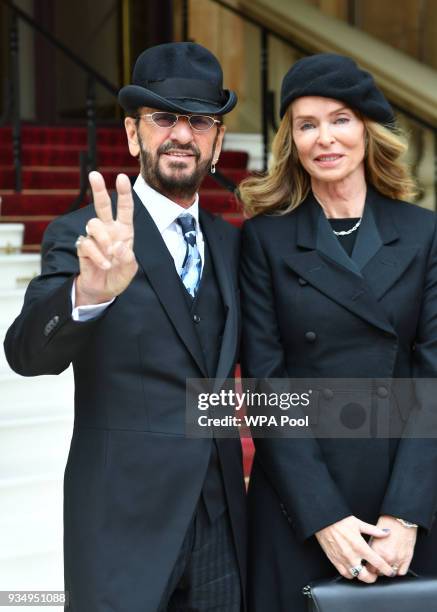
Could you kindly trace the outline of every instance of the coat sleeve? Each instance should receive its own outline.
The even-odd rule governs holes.
[[[47,229],[43,238],[41,274],[32,280],[27,289],[22,310],[7,332],[4,343],[5,353],[9,364],[14,371],[25,376],[32,376],[46,374],[58,374],[65,370],[90,339],[93,330],[103,316],[86,322],[77,322],[72,319],[71,291],[74,280],[79,271],[79,266],[75,246],[75,241],[79,233],[84,233],[85,222],[78,220],[86,217],[82,214],[78,216],[71,215],[57,218]]]
[[[304,540],[323,528],[344,518],[352,513],[327,468],[318,443],[314,438],[294,439],[260,437],[254,439],[256,456],[291,519],[297,537]],[[242,349],[242,369],[244,377],[261,379],[270,378],[288,378],[292,373],[287,372],[286,364],[276,312],[274,290],[269,260],[252,222],[247,222],[243,228],[241,262],[241,283],[243,326]]]
[[[437,510],[437,354],[437,225],[436,225],[429,253],[420,314],[413,354],[413,381],[415,385],[417,408],[412,411],[406,431],[407,435],[400,441],[386,494],[381,507],[381,514],[394,516],[403,518],[419,525],[428,531],[431,529]]]

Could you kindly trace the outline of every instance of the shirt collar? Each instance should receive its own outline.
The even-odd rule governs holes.
[[[199,228],[199,199],[196,192],[194,203],[188,208],[184,208],[155,190],[146,183],[140,174],[134,184],[133,188],[155,223],[161,234],[166,229],[183,213],[189,213],[195,218],[197,231]]]

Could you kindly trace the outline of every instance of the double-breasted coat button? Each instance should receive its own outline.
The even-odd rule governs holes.
[[[316,333],[312,331],[309,331],[305,333],[305,337],[306,341],[310,343],[314,343],[315,342],[317,337]]]
[[[51,319],[50,319],[48,323],[45,325],[44,330],[43,332],[46,337],[53,331],[58,324],[60,319],[58,315],[56,315]]]
[[[200,323],[201,319],[199,315],[195,314],[193,316],[193,320],[196,324]]]
[[[377,395],[381,398],[386,398],[388,395],[388,391],[386,387],[382,386],[381,386],[377,388]]]
[[[299,277],[298,281],[301,286],[304,286],[308,284],[308,283],[304,278],[300,277]]]
[[[334,393],[331,389],[327,388],[326,388],[322,390],[322,394],[325,399],[328,400],[332,399],[334,397]]]

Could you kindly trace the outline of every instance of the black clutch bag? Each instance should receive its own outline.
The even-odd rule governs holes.
[[[303,588],[303,593],[308,599],[308,612],[437,612],[437,578],[420,577],[412,573],[405,576],[393,578],[380,577],[375,584],[366,584],[356,580],[350,581],[340,577],[329,580],[322,580],[311,583]]]

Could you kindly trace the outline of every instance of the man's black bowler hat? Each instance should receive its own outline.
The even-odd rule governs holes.
[[[176,42],[163,44],[149,48],[140,54],[135,64],[132,77],[132,84],[121,88],[118,98],[120,105],[127,111],[132,111],[144,106],[179,113],[193,113],[222,115],[232,111],[237,101],[237,95],[232,91],[223,89],[223,73],[217,58],[208,50],[199,44],[188,42]]]

